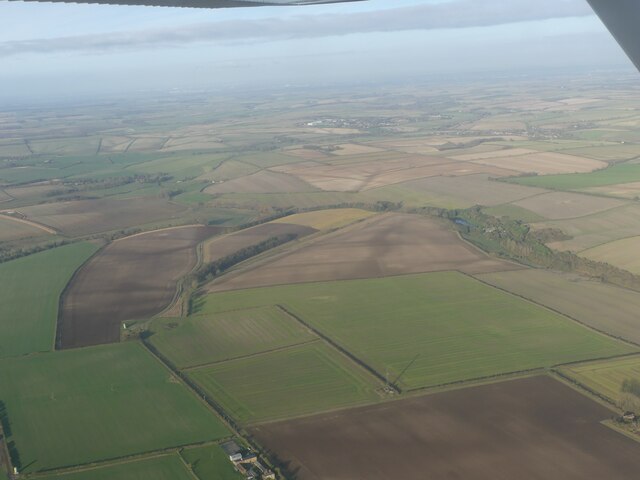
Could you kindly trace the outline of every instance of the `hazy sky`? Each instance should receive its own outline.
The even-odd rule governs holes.
[[[0,0],[0,101],[24,95],[39,97],[63,93],[128,91],[146,89],[221,87],[349,82],[374,79],[397,80],[442,73],[497,71],[515,72],[548,67],[614,67],[631,65],[583,0],[377,0],[324,6],[203,10],[164,8],[11,2]]]

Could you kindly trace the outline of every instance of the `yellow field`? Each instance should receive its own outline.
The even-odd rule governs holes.
[[[596,261],[605,262],[615,266],[629,271],[635,274],[640,274],[640,257],[638,254],[640,247],[640,237],[637,236],[612,242],[583,251],[580,255]]]
[[[622,391],[622,385],[624,380],[631,379],[640,381],[640,356],[633,356],[619,359],[600,362],[594,362],[561,368],[561,372],[589,388],[603,395],[612,401],[619,404],[625,395]]]
[[[351,208],[337,209],[315,211],[292,215],[275,220],[273,223],[287,223],[310,227],[319,230],[327,230],[344,227],[349,224],[375,215],[375,213],[359,209]]]
[[[606,167],[606,163],[598,160],[551,152],[537,153],[507,157],[502,156],[498,157],[474,160],[475,163],[508,169],[526,173],[534,172],[541,175],[571,173],[583,173],[595,171]]]

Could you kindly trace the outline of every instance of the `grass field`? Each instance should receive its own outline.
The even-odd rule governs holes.
[[[375,215],[375,213],[359,209],[351,208],[337,209],[315,211],[292,215],[275,220],[273,223],[289,223],[313,228],[317,230],[328,230],[342,227],[359,220],[362,220],[371,216]]]
[[[238,421],[245,423],[283,418],[372,402],[380,398],[375,392],[374,380],[344,357],[321,342],[314,343],[252,357],[234,360],[190,371],[188,375],[223,406]]]
[[[4,403],[11,430],[9,440],[15,442],[20,458],[20,470],[25,473],[110,459],[172,447],[222,438],[228,434],[227,429],[210,411],[147,352],[139,344],[130,342],[116,345],[43,354],[0,360],[0,398]]]
[[[640,344],[640,319],[637,314],[640,309],[640,293],[635,292],[596,281],[586,279],[577,275],[556,273],[550,271],[529,269],[510,272],[499,272],[476,275],[483,281],[519,295],[567,315],[585,324],[614,336]]]
[[[8,262],[0,264],[0,341],[0,358],[21,355],[33,352],[49,351],[53,348],[58,310],[59,297],[75,270],[79,268],[86,259],[98,249],[90,243],[78,243],[56,248]]]
[[[151,343],[178,368],[186,368],[254,354],[312,340],[316,337],[292,319],[275,307],[262,307],[253,309],[239,310],[206,316],[195,316],[184,319],[159,319],[155,321],[153,329],[154,333],[150,338]]]
[[[206,313],[256,305],[282,304],[335,340],[379,372],[389,371],[393,380],[404,372],[399,382],[402,388],[411,389],[547,366],[567,362],[627,353],[635,349],[588,330],[564,317],[490,287],[459,273],[442,272],[438,273],[374,279],[297,285],[236,291],[209,295],[199,309]]]
[[[596,261],[608,263],[615,266],[629,271],[635,274],[640,274],[640,258],[638,254],[640,247],[640,237],[637,236],[612,242],[589,249],[581,252],[580,255]]]
[[[630,163],[615,165],[608,168],[591,173],[552,175],[513,178],[508,181],[523,185],[562,190],[577,190],[586,188],[640,181],[640,164]]]
[[[193,476],[189,472],[180,458],[177,454],[163,456],[130,462],[99,468],[64,474],[55,474],[38,477],[42,480],[161,480],[193,480]]]
[[[513,205],[526,209],[546,218],[554,220],[583,217],[622,206],[629,202],[619,200],[575,193],[563,192],[554,192],[527,198],[513,203]]]
[[[640,357],[636,356],[601,362],[591,362],[583,364],[570,366],[561,368],[561,372],[593,390],[603,395],[615,403],[619,403],[623,396],[622,387],[624,380],[629,379],[640,381]]]
[[[545,220],[545,218],[536,213],[521,207],[511,204],[506,204],[484,209],[487,214],[499,217],[508,217],[515,220],[521,220],[527,223],[533,223]]]
[[[186,449],[180,453],[183,459],[190,465],[197,477],[201,480],[240,480],[243,478],[234,468],[226,455],[218,445],[209,446]]]

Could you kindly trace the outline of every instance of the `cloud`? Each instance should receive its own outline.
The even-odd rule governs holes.
[[[391,32],[414,30],[456,29],[492,26],[520,22],[592,15],[592,11],[584,0],[453,0],[444,3],[385,9],[352,13],[334,13],[240,20],[232,20],[194,24],[185,26],[50,38],[1,42],[0,47],[0,57],[32,53],[49,53],[66,52],[95,53],[109,51],[128,51],[148,48],[173,47],[202,42],[219,43],[254,42],[339,36],[358,33]]]

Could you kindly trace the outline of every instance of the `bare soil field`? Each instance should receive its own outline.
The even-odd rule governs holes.
[[[640,293],[635,292],[572,274],[566,274],[536,269],[529,269],[511,272],[498,272],[474,276],[484,282],[548,307],[584,324],[613,336],[640,344],[640,319],[638,315],[640,308]]]
[[[543,152],[527,155],[522,155],[506,157],[503,156],[483,159],[472,161],[475,163],[508,169],[526,173],[536,173],[541,175],[571,173],[585,173],[604,168],[608,165],[604,162],[588,158],[551,152]]]
[[[501,182],[492,182],[487,174],[479,174],[455,177],[434,177],[421,179],[404,183],[403,186],[415,191],[426,191],[430,193],[435,193],[459,199],[470,206],[476,205],[493,206],[507,203],[542,194],[547,191],[539,188],[512,188],[517,185]]]
[[[386,214],[378,216],[324,237],[303,247],[243,272],[228,274],[210,284],[209,291],[222,291],[270,285],[367,278],[436,271],[459,270],[468,273],[490,272],[517,269],[522,267],[490,257],[459,239],[456,233],[441,222],[416,215]]]
[[[469,388],[311,417],[259,426],[250,430],[256,439],[272,453],[296,480],[351,480],[359,477],[374,480],[402,479],[411,480],[438,479],[490,480],[580,480],[589,479],[628,480],[636,476],[640,444],[604,426],[600,422],[611,417],[612,412],[552,378],[542,376]]]
[[[42,204],[18,209],[18,211],[29,219],[52,227],[69,236],[81,236],[121,229],[133,226],[176,217],[187,208],[162,199],[149,197],[140,197],[123,200],[109,199],[94,199]]]
[[[229,255],[243,248],[257,244],[272,237],[290,234],[295,234],[300,238],[307,236],[319,230],[306,226],[282,222],[284,223],[267,223],[236,232],[220,237],[214,238],[206,242],[203,246],[203,254],[205,262],[212,262]]]
[[[583,217],[608,210],[625,205],[627,202],[618,200],[574,193],[554,192],[523,199],[512,203],[515,205],[534,212],[548,219],[555,220]]]
[[[484,173],[496,176],[511,176],[516,174],[515,171],[471,163],[457,162],[440,157],[420,155],[414,155],[401,158],[393,158],[388,160],[370,161],[340,165],[308,165],[298,164],[280,167],[284,171],[301,179],[325,191],[361,191],[404,182],[418,178],[441,176],[460,176]]]
[[[156,231],[125,238],[112,243],[97,254],[77,272],[63,295],[57,342],[61,348],[72,348],[119,341],[121,322],[134,319],[144,319],[160,312],[170,304],[175,293],[177,281],[192,270],[197,260],[196,245],[221,230],[217,227],[190,226]]]
[[[271,193],[306,192],[316,190],[313,186],[301,179],[282,173],[263,170],[256,173],[220,183],[213,184],[205,189],[204,193],[212,194],[235,193]]]

